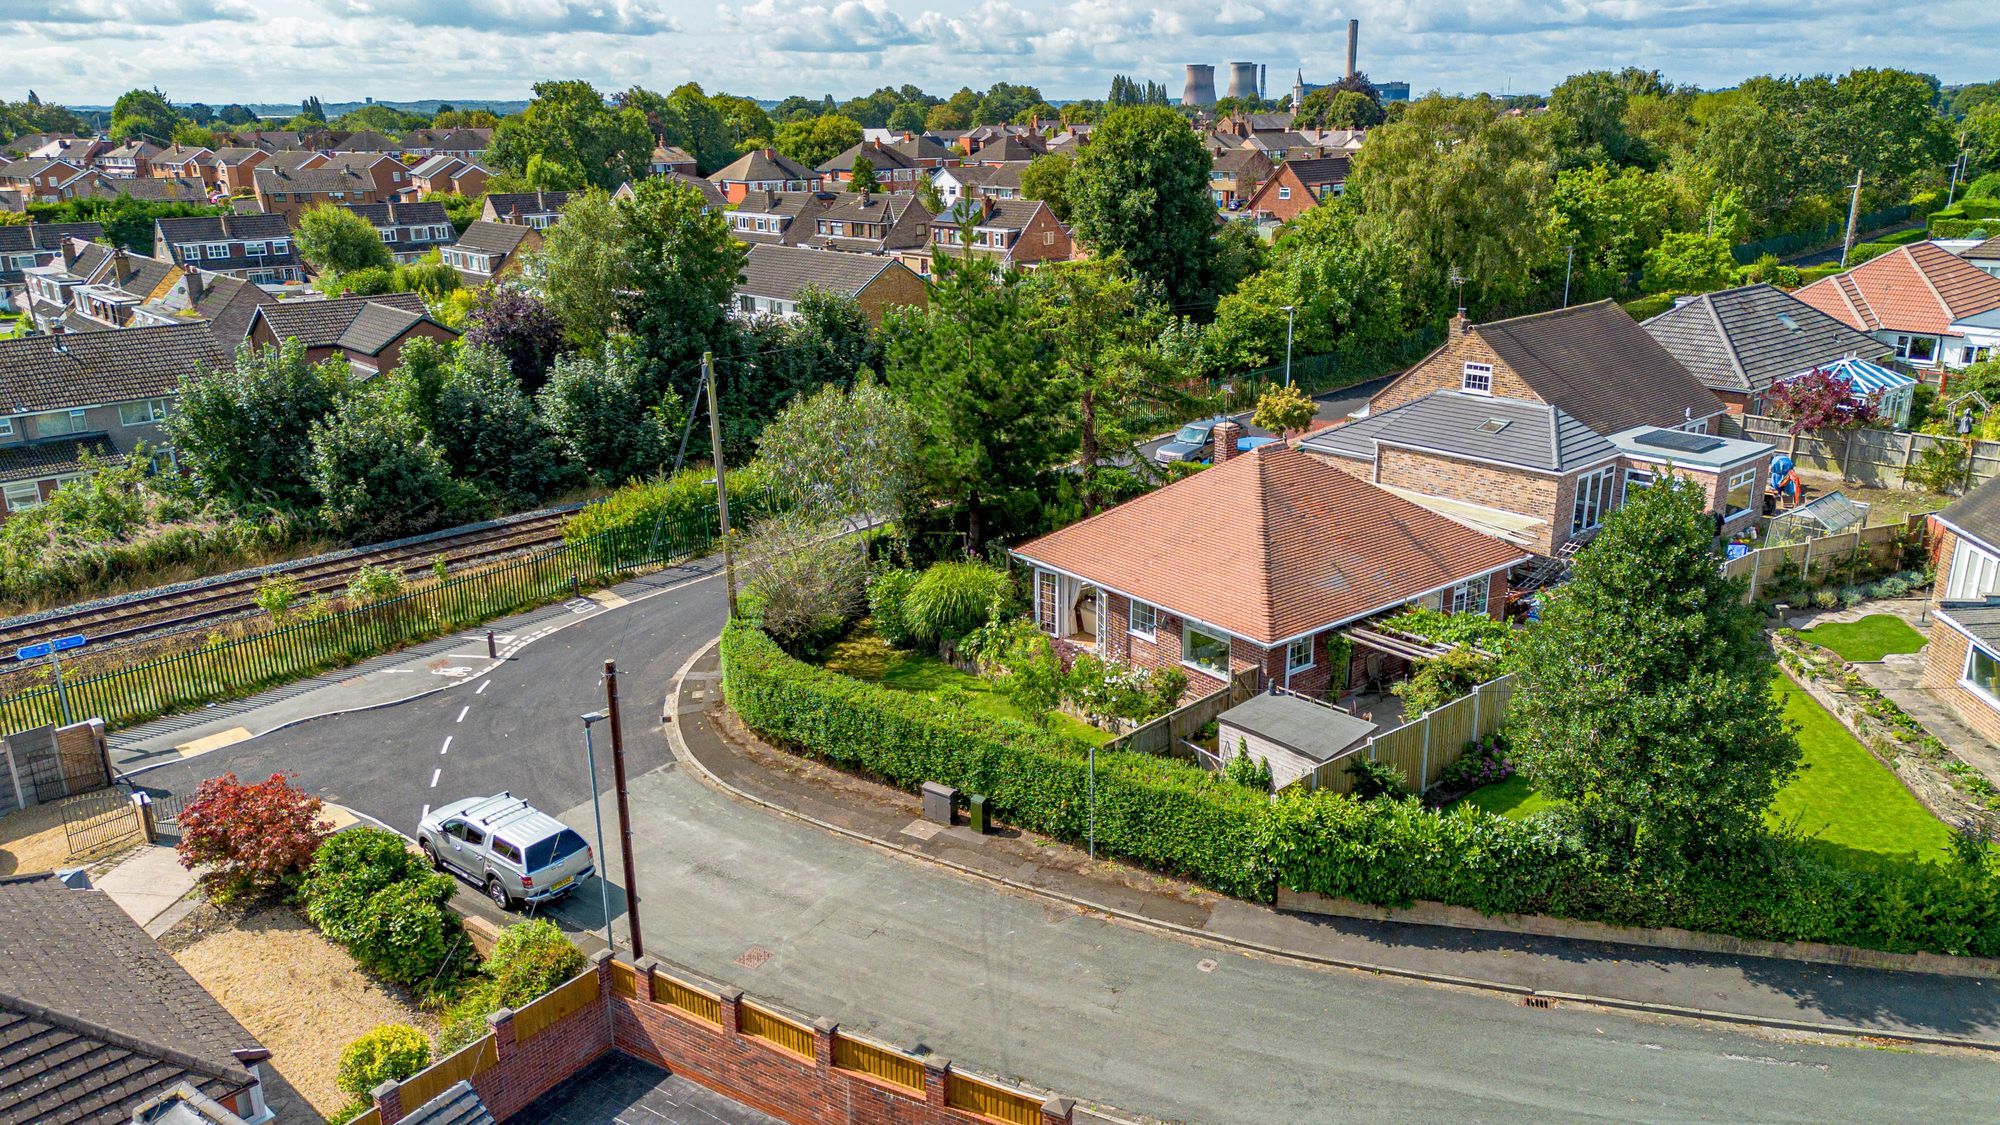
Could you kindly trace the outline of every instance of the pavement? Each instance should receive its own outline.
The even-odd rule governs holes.
[[[188,911],[179,907],[192,902],[188,897],[196,885],[193,873],[181,865],[173,847],[155,844],[140,847],[110,870],[92,879],[93,887],[102,891],[137,924],[149,934],[157,937]]]
[[[664,720],[668,687],[722,625],[723,591],[710,562],[619,586],[627,606],[580,615],[483,673],[404,701],[311,721],[271,722],[254,701],[232,716],[241,726],[270,732],[194,755],[160,758],[142,780],[177,792],[226,769],[251,777],[282,769],[319,794],[408,833],[425,804],[509,788],[596,840],[578,715],[603,705],[602,660],[619,662],[639,909],[647,953],[758,997],[987,1072],[1158,1119],[1237,1123],[1373,1120],[1871,1121],[1983,1119],[2000,1093],[2000,1070],[1987,1053],[1948,1048],[1873,1050],[1855,1040],[1732,1026],[1559,1000],[1544,1008],[1523,1006],[1517,994],[1398,978],[1252,951],[1242,942],[1293,943],[1320,932],[1385,964],[1402,952],[1460,965],[1466,950],[1572,992],[1623,961],[1637,963],[1662,993],[1699,978],[1708,991],[1680,998],[1687,1007],[1717,1006],[1752,984],[1849,1025],[1925,1017],[1866,975],[1752,959],[1689,962],[1615,946],[1558,947],[1459,931],[1443,933],[1294,918],[1177,890],[1169,881],[1132,869],[1077,885],[1022,851],[991,851],[1021,885],[1088,886],[1116,910],[1169,899],[1189,933],[1143,924],[804,824],[718,791],[673,759]],[[1991,982],[1954,980],[1928,1023],[1983,1037],[1997,1022]],[[614,930],[628,944],[606,738],[597,743]],[[596,887],[588,885],[552,912],[572,932],[603,926]],[[994,844],[947,829],[920,843],[944,860],[986,855]],[[694,731],[714,680],[691,715],[670,716]]]

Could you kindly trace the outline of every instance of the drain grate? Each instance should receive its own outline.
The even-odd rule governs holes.
[[[760,946],[753,945],[736,958],[733,963],[743,968],[754,969],[761,966],[771,959],[772,952]]]
[[[1549,1009],[1552,1001],[1546,996],[1522,996],[1522,1006],[1539,1009]]]

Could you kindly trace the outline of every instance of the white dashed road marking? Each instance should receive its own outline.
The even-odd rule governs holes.
[[[462,723],[466,715],[469,711],[469,704],[462,708],[460,713],[455,721],[457,723]]]
[[[475,695],[481,695],[490,685],[491,681],[488,680],[481,683],[475,691]]]
[[[447,753],[452,742],[452,736],[447,736],[444,740],[440,753],[442,755]]]
[[[436,786],[441,775],[441,767],[434,770],[433,776],[430,783],[430,787],[436,787]]]

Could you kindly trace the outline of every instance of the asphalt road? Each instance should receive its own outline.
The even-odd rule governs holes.
[[[1316,417],[1320,420],[1329,422],[1343,419],[1351,412],[1365,405],[1372,395],[1388,384],[1389,378],[1381,378],[1364,383],[1319,394],[1313,397],[1318,407]],[[1230,415],[1244,427],[1244,436],[1269,436],[1269,432],[1249,423],[1250,411]],[[1139,448],[1148,459],[1170,439],[1163,437],[1142,444]]]
[[[667,684],[684,660],[714,636],[723,618],[721,582],[712,578],[591,618],[535,643],[491,676],[403,705],[303,724],[153,772],[145,780],[179,790],[200,775],[288,770],[303,785],[408,832],[424,805],[508,788],[591,834],[577,715],[602,705],[601,661],[613,656],[620,666],[647,951],[794,1008],[1040,1085],[1160,1118],[1225,1123],[1397,1120],[1510,1121],[1945,1121],[1987,1119],[2000,1092],[2000,1069],[1989,1057],[1788,1042],[1741,1031],[1576,1008],[1529,1010],[1504,997],[1248,958],[1125,927],[869,850],[729,800],[672,767],[658,719]],[[586,890],[556,912],[573,928],[599,925],[595,895]]]

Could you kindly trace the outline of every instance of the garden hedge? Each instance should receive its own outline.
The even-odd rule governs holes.
[[[1098,845],[1101,851],[1194,879],[1222,892],[1268,902],[1279,885],[1390,907],[1425,899],[1496,913],[1541,914],[1635,926],[1674,926],[1764,940],[1825,942],[1895,951],[2000,957],[2000,879],[1992,867],[1905,859],[1854,867],[1829,862],[1804,842],[1774,837],[1745,846],[1738,854],[1671,875],[1627,872],[1583,850],[1549,820],[1515,821],[1464,808],[1439,813],[1411,801],[1359,801],[1337,793],[1292,791],[1272,801],[1181,761],[1112,750],[1098,752]],[[908,790],[932,780],[990,797],[996,815],[1025,829],[1075,842],[1086,833],[1086,747],[1071,738],[851,678],[794,660],[751,623],[736,620],[724,630],[721,649],[726,699],[748,727],[841,767],[868,771]]]

